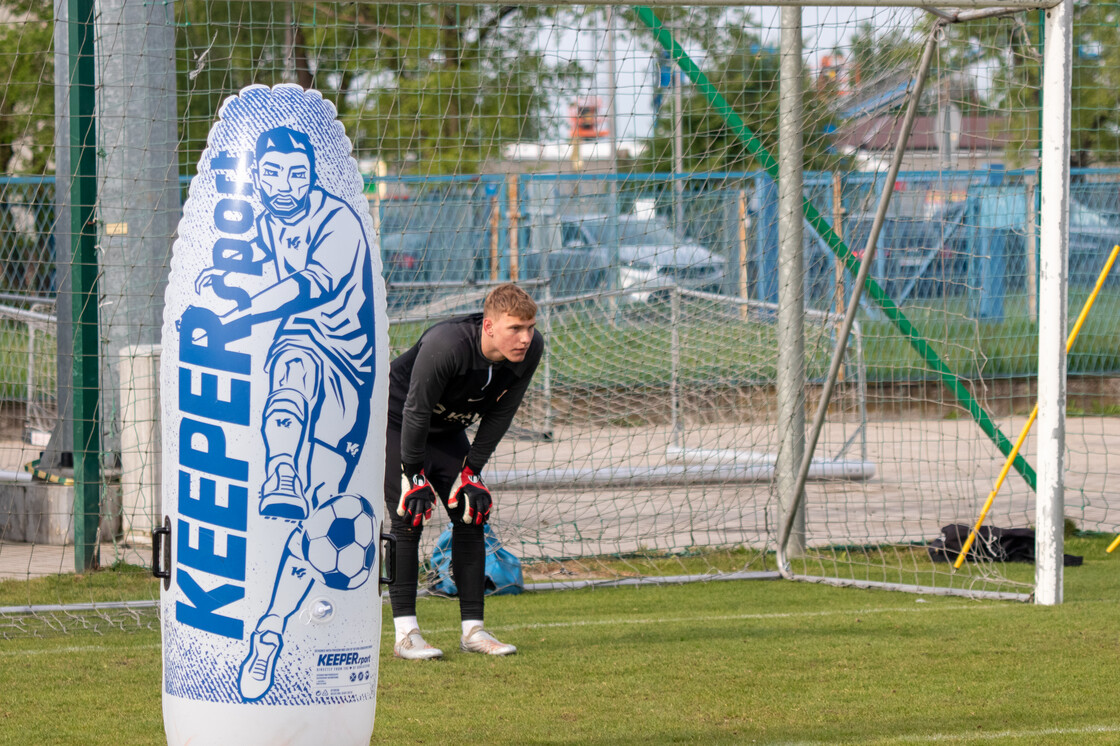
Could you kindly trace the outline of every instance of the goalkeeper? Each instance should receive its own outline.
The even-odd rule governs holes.
[[[516,652],[514,645],[501,643],[484,629],[485,551],[483,527],[491,512],[491,496],[480,475],[518,409],[544,350],[544,339],[535,328],[537,305],[524,290],[511,283],[495,287],[486,297],[483,313],[450,319],[428,328],[413,347],[391,362],[386,446],[385,497],[392,532],[397,538],[395,582],[389,587],[396,637],[394,655],[407,659],[440,658],[443,652],[427,643],[420,634],[416,614],[420,538],[438,495],[452,523],[452,569],[459,595],[462,626],[461,651],[505,656]],[[477,421],[478,428],[472,444],[464,431]]]

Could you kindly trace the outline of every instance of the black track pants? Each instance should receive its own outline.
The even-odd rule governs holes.
[[[484,611],[485,569],[485,552],[483,526],[462,524],[463,504],[454,509],[446,508],[450,491],[462,468],[463,460],[471,447],[465,432],[448,436],[430,438],[427,445],[427,455],[424,467],[427,478],[436,491],[452,523],[452,571],[460,599],[461,618],[482,620]],[[407,525],[396,513],[401,494],[400,431],[389,426],[386,436],[386,459],[384,487],[387,519],[397,542],[395,582],[388,587],[394,617],[415,615],[419,565],[419,548],[423,527]]]

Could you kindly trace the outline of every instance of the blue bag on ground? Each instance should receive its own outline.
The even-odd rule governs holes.
[[[493,533],[489,524],[484,524],[484,536],[486,556],[485,563],[485,595],[519,594],[525,589],[521,561],[502,546],[497,536]],[[452,577],[451,552],[451,539],[452,531],[449,526],[441,533],[433,550],[431,560],[433,572],[436,576],[429,586],[430,591],[438,595],[457,596],[457,588]]]

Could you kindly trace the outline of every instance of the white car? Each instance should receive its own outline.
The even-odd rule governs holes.
[[[608,218],[598,218],[584,224],[602,247],[613,248],[617,236],[620,288],[635,290],[626,297],[635,302],[658,302],[668,299],[668,288],[677,287],[715,293],[721,292],[723,288],[726,260],[688,239],[677,237],[666,223],[657,218],[647,218],[623,215],[613,221]],[[617,224],[617,234],[613,230]]]

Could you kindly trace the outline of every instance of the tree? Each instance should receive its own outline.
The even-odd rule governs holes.
[[[50,168],[54,134],[53,62],[53,5],[39,0],[4,0],[0,5],[0,48],[7,50],[6,80],[0,100],[0,160],[4,173],[43,174]]]
[[[871,84],[881,77],[901,72],[913,73],[921,56],[922,44],[912,33],[896,28],[879,28],[867,20],[859,25],[849,41],[850,49],[848,55],[852,88]]]
[[[704,44],[703,55],[709,62],[705,67],[709,79],[772,155],[777,155],[779,99],[780,55],[774,47],[766,47],[747,18],[736,21],[712,24],[706,28],[719,29],[695,41]],[[688,86],[682,98],[683,164],[685,171],[746,171],[760,169],[761,165],[748,151],[747,146],[728,126],[703,95],[693,86]],[[806,124],[804,158],[806,170],[825,170],[833,167],[842,160],[831,151],[826,133],[837,119],[828,109],[828,101],[805,76],[803,113]],[[654,171],[673,171],[673,120],[672,115],[660,117],[641,168]]]
[[[503,144],[518,139],[534,139],[542,133],[541,119],[548,105],[547,93],[558,81],[579,78],[579,69],[554,69],[533,46],[534,19],[546,14],[542,8],[437,5],[250,2],[212,5],[199,0],[188,0],[184,13],[190,22],[181,24],[181,48],[187,49],[180,69],[187,134],[184,160],[195,161],[221,100],[251,83],[295,82],[318,90],[335,103],[359,157],[380,157],[395,171],[426,174],[477,173],[482,162],[499,156]]]
[[[959,68],[986,64],[992,72],[993,85],[985,102],[988,110],[1005,115],[1012,135],[1007,160],[1012,165],[1030,164],[1036,159],[1040,141],[1039,116],[1041,104],[1042,55],[1037,11],[947,26],[947,49]],[[1070,164],[1073,169],[1104,163],[1116,163],[1120,156],[1120,113],[1116,106],[1115,92],[1120,85],[1120,7],[1113,3],[1082,2],[1074,6],[1074,45],[1072,75]]]
[[[1072,129],[1071,150],[1071,167],[1078,168],[1104,163],[1116,164],[1120,159],[1120,112],[1117,108],[1116,92],[1120,86],[1120,8],[1114,3],[1092,3],[1075,4],[1074,31],[1075,47],[1073,57],[1071,101]],[[1036,69],[1039,61],[1034,61]]]

